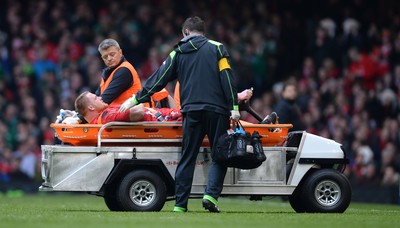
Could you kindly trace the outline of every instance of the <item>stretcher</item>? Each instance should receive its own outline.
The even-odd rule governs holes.
[[[182,141],[182,122],[136,122],[132,123],[122,122],[111,122],[106,124],[54,124],[49,125],[55,130],[55,136],[65,144],[69,144],[75,146],[127,146],[131,145],[140,146],[154,146],[154,142],[159,146],[174,146],[179,145]],[[288,135],[288,131],[292,126],[292,124],[257,124],[241,121],[245,131],[249,132],[258,131],[262,137],[261,139],[263,146],[279,146],[283,144]],[[203,142],[202,146],[209,146],[207,136]]]

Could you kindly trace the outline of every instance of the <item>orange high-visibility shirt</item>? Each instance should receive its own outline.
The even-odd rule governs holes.
[[[105,82],[103,78],[102,77],[100,84],[100,90],[101,94],[104,92],[109,85],[112,80],[114,76],[114,74],[118,69],[122,67],[126,67],[130,71],[133,78],[133,82],[132,86],[121,94],[113,101],[108,105],[120,105],[134,94],[136,94],[142,88],[140,79],[136,71],[132,65],[127,61],[125,61],[119,65],[110,75]]]

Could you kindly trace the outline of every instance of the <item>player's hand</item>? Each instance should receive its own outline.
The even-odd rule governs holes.
[[[125,101],[120,107],[119,112],[124,112],[129,109],[136,105],[137,104],[138,104],[136,100],[135,95],[133,95],[133,96]]]
[[[231,110],[231,119],[235,121],[238,121],[240,118],[240,112],[237,110]]]

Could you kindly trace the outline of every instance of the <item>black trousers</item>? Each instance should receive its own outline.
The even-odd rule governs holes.
[[[189,112],[183,113],[183,131],[182,156],[176,170],[175,179],[176,206],[186,208],[190,194],[193,180],[193,176],[197,158],[201,144],[206,134],[208,136],[213,154],[215,150],[216,143],[219,137],[226,132],[230,124],[229,116],[209,111],[191,111]],[[227,167],[219,165],[219,164],[213,161],[210,168],[208,176],[208,182],[205,194],[209,195],[216,199],[218,199],[223,187],[223,183],[226,173]]]

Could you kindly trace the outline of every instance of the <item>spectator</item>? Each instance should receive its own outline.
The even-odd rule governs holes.
[[[384,185],[395,185],[399,183],[400,171],[400,167],[398,163],[399,161],[399,157],[398,153],[396,156],[396,148],[394,144],[389,142],[385,146],[382,151],[382,158],[381,171],[382,179],[381,184]]]
[[[331,58],[336,59],[335,54],[334,56],[335,51],[335,49],[334,51],[335,46],[333,38],[330,37],[327,31],[327,30],[322,27],[318,27],[315,36],[314,41],[309,48],[309,55],[312,56],[314,61],[317,68],[321,67],[323,62],[326,58]]]
[[[162,63],[161,59],[160,58],[160,54],[157,50],[157,49],[153,47],[154,48],[150,48],[148,55],[148,59],[146,60],[141,68],[140,73],[141,71],[141,78],[143,82],[144,83],[152,73],[158,69],[158,68]]]
[[[12,174],[18,169],[16,160],[13,158],[13,154],[11,150],[3,147],[4,149],[1,150],[0,157],[0,186],[5,186],[0,188],[1,192],[2,191],[6,190],[5,184],[6,185],[10,183]]]
[[[375,87],[375,82],[378,76],[382,76],[378,74],[378,68],[376,64],[367,54],[362,54],[357,48],[353,47],[349,49],[348,53],[351,62],[349,66],[349,74],[350,80],[353,80],[355,82],[360,81],[362,84],[364,89],[369,90],[373,90]]]
[[[304,130],[304,126],[302,122],[300,109],[296,103],[297,94],[297,90],[296,85],[292,82],[289,82],[285,83],[282,89],[282,94],[281,98],[274,109],[274,111],[278,114],[280,123],[290,123],[294,126],[289,130],[291,131]]]
[[[35,156],[33,151],[31,149],[33,148],[29,148],[29,144],[26,142],[21,142],[19,147],[18,147],[17,151],[12,152],[20,161],[20,165],[18,169],[21,173],[21,174],[25,175],[30,179],[34,179],[37,170],[36,161],[36,156]]]

